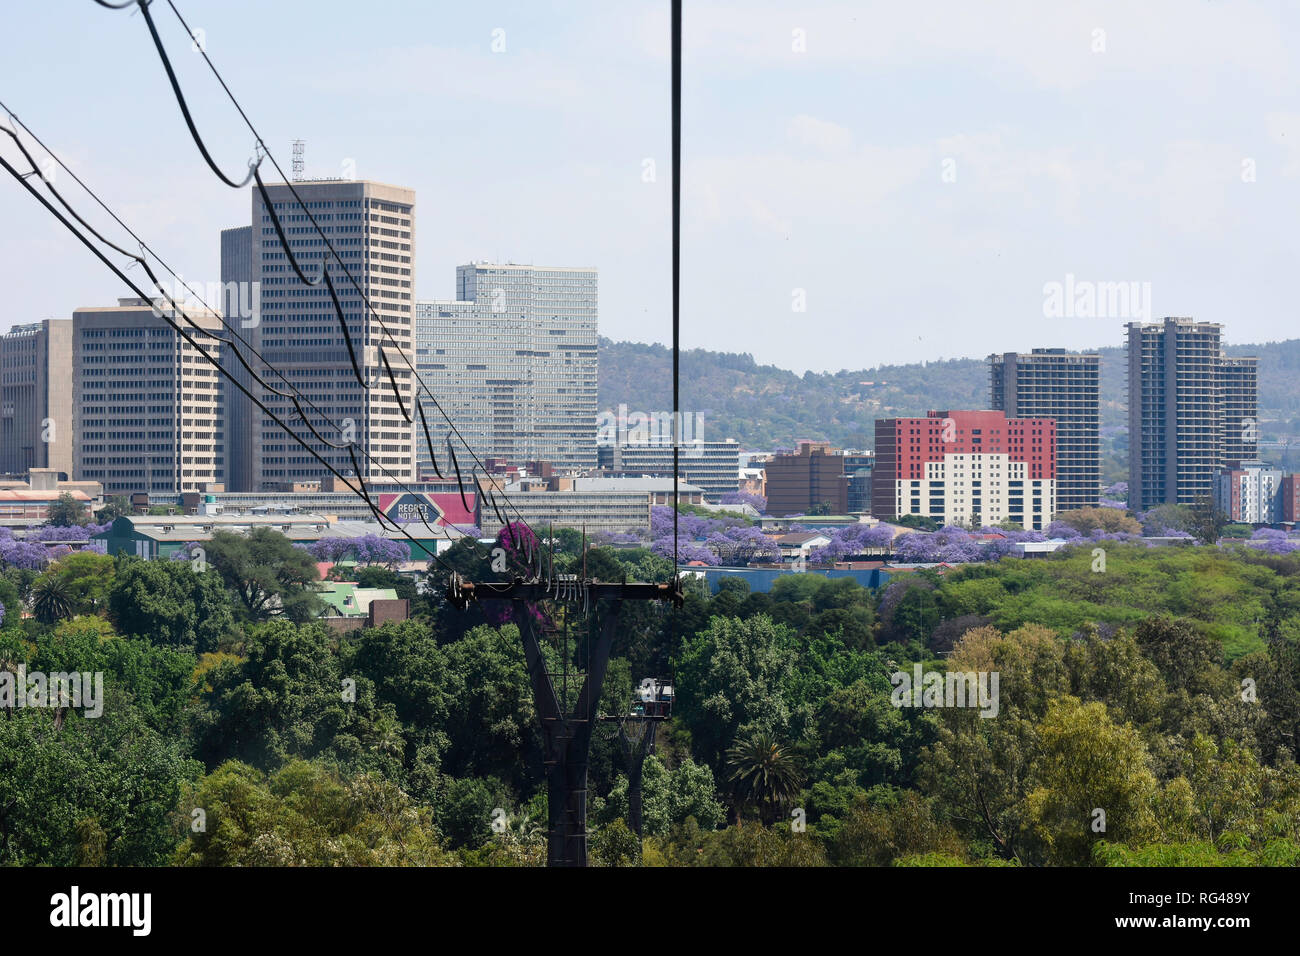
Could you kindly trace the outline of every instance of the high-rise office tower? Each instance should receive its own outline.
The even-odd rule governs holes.
[[[332,257],[328,269],[348,327],[344,335],[326,284],[305,285],[294,272],[258,192],[252,192],[252,280],[258,282],[258,323],[252,328],[255,347],[316,410],[302,401],[311,429],[304,424],[290,399],[258,386],[259,399],[341,475],[348,476],[355,468],[348,447],[334,448],[333,444],[352,443],[357,468],[368,481],[387,483],[415,479],[415,424],[403,415],[412,414],[415,392],[413,340],[414,314],[415,192],[369,181],[332,180],[293,183],[308,208],[304,210],[284,183],[266,187],[296,259],[310,280],[319,275],[328,248],[308,218],[308,209],[360,287],[360,293]],[[253,490],[270,490],[289,483],[320,480],[331,472],[262,410],[252,406]],[[349,340],[365,385],[358,381],[348,346]],[[283,392],[285,383],[277,377],[266,381]]]
[[[243,358],[260,371],[260,365],[252,355],[249,347],[239,341],[235,331],[251,345],[254,339],[254,329],[260,322],[258,284],[253,281],[252,253],[252,226],[221,230],[221,266],[222,302],[218,305],[230,329],[224,334],[240,348]],[[254,490],[253,401],[234,384],[227,384],[225,392],[225,415],[227,492],[247,492]],[[252,375],[236,357],[233,348],[223,350],[223,368],[232,379],[251,389]]]
[[[457,267],[457,300],[420,302],[417,306],[417,365],[421,376],[472,448],[482,457],[504,458],[514,464],[545,460],[562,469],[586,469],[596,466],[597,360],[597,274],[596,269],[479,263]],[[431,426],[443,416],[430,404],[426,409]],[[428,450],[420,440],[421,470],[428,469]]]
[[[51,468],[71,478],[73,466],[72,390],[67,386],[72,364],[72,320],[43,320],[16,326],[0,337],[0,473],[17,475],[33,468]]]
[[[991,408],[1019,418],[1049,418],[1057,421],[1056,504],[1058,513],[1096,506],[1099,500],[1101,480],[1099,426],[1100,385],[1100,357],[1096,354],[1069,354],[1063,349],[1033,349],[1029,354],[1007,353],[989,356],[991,391]]]
[[[1141,511],[1162,503],[1191,504],[1212,494],[1215,473],[1228,461],[1253,459],[1257,449],[1255,430],[1257,403],[1255,359],[1225,358],[1221,348],[1221,325],[1177,316],[1150,323],[1129,323],[1127,344],[1130,460],[1129,507]]]
[[[146,492],[166,498],[224,483],[222,401],[225,384],[219,369],[177,333],[146,299],[120,299],[117,307],[76,309],[72,318],[73,480],[101,482],[106,496]],[[223,344],[178,319],[178,323],[219,363]],[[186,313],[195,325],[220,333],[220,317],[203,309],[187,308]]]

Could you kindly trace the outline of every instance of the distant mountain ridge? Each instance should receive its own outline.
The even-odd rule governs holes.
[[[693,349],[681,353],[682,410],[703,415],[704,437],[709,440],[736,439],[745,450],[763,451],[793,447],[800,438],[827,440],[840,447],[868,448],[873,446],[873,423],[876,418],[921,415],[932,409],[988,407],[989,399],[988,367],[984,358],[949,359],[935,362],[877,366],[866,370],[799,374],[771,365],[758,365],[750,354]],[[671,352],[665,346],[599,339],[599,408],[612,410],[625,403],[630,411],[652,412],[671,409]],[[1280,342],[1226,347],[1229,355],[1257,355],[1260,359],[1260,432],[1262,440],[1300,439],[1300,338]],[[1125,350],[1121,346],[1096,349],[1101,358],[1101,421],[1106,430],[1126,425]]]

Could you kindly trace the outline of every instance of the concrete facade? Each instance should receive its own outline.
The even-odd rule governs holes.
[[[417,362],[421,376],[469,444],[481,458],[500,458],[516,465],[531,461],[548,461],[561,470],[589,469],[596,466],[598,274],[593,268],[536,266],[507,263],[474,263],[456,267],[456,299],[419,302],[417,309]],[[425,410],[432,429],[443,423],[443,415],[429,403]],[[420,440],[421,469],[428,468],[428,450]]]
[[[1098,506],[1101,487],[1099,420],[1100,406],[1100,357],[1096,354],[1069,354],[1063,349],[1051,348],[989,356],[991,408],[1019,418],[1049,418],[1056,421],[1056,509],[1063,512]]]
[[[330,260],[329,271],[348,328],[345,336],[325,283],[307,286],[295,274],[257,191],[252,191],[252,276],[259,288],[259,322],[252,331],[254,346],[318,411],[305,407],[310,423],[324,440],[318,440],[302,422],[291,400],[259,387],[260,400],[343,476],[354,471],[349,449],[330,446],[352,441],[367,453],[356,452],[357,466],[368,481],[412,481],[415,477],[415,425],[405,420],[402,411],[412,412],[415,393],[414,362],[415,194],[412,190],[366,181],[337,180],[293,183],[308,208],[303,210],[285,183],[266,186],[295,257],[309,279],[319,275],[327,248],[307,216],[314,216],[362,290],[355,289],[338,261]],[[265,413],[253,407],[250,436],[254,447],[251,491],[265,490],[290,482],[323,479],[331,472]],[[367,388],[358,381],[347,347],[350,341]],[[381,354],[385,353],[397,388],[395,393]]]
[[[20,475],[32,468],[50,468],[70,478],[73,468],[72,392],[68,380],[72,367],[72,321],[68,319],[48,319],[14,327],[0,338],[0,473]]]
[[[224,482],[223,381],[219,369],[167,323],[147,300],[121,299],[117,307],[77,309],[72,319],[73,469],[75,481],[100,481],[106,496],[142,493],[167,496],[208,489]],[[219,364],[223,343],[201,330],[221,331],[220,317],[211,312],[187,308],[186,313],[198,329],[180,323],[211,358]]]
[[[1127,345],[1130,449],[1129,508],[1141,512],[1161,503],[1192,504],[1214,493],[1214,475],[1230,460],[1251,460],[1258,454],[1256,358],[1250,357],[1225,358],[1221,343],[1222,325],[1170,316],[1156,323],[1129,323]]]

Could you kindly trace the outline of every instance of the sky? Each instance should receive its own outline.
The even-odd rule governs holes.
[[[1126,320],[1178,315],[1223,323],[1228,343],[1264,342],[1297,336],[1296,264],[1300,259],[1300,3],[1214,0],[841,2],[684,2],[682,346],[737,352],[801,373],[1050,347],[1120,346]],[[293,139],[303,139],[308,177],[343,172],[416,190],[416,296],[451,298],[456,264],[484,260],[598,267],[601,334],[614,339],[668,343],[671,335],[668,3],[523,2],[175,0],[281,164],[288,170]],[[0,59],[0,98],[191,283],[219,280],[219,230],[250,222],[251,194],[219,183],[191,142],[140,13],[77,0],[5,4],[6,55]],[[6,175],[0,178],[0,328],[113,302],[128,291]],[[201,130],[221,167],[241,179],[254,143],[163,0],[152,7]],[[55,184],[114,239],[120,237],[65,177]],[[1134,283],[1128,302],[1103,294],[1090,310],[1086,297],[1101,284]],[[1066,309],[1052,307],[1053,283],[1071,291]],[[18,161],[6,136],[0,155]]]

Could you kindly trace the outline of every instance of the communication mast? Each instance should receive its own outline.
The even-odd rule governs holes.
[[[305,146],[305,141],[300,139],[292,141],[292,178],[294,182],[301,182],[304,178],[305,164],[304,160]]]

